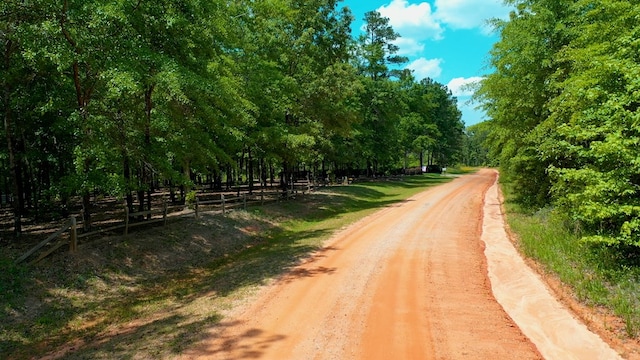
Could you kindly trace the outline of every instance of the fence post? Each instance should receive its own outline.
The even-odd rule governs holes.
[[[196,220],[199,216],[199,200],[196,194],[195,201],[195,214]]]
[[[166,226],[167,220],[167,201],[166,197],[163,197],[163,225]]]
[[[77,251],[77,224],[75,215],[71,215],[70,220],[70,252],[74,252]]]
[[[247,193],[243,194],[243,210],[246,210],[247,202],[247,194],[245,194]]]
[[[224,216],[225,213],[225,198],[224,194],[221,194],[222,206],[222,212]]]
[[[128,206],[125,205],[125,227],[124,234],[125,236],[128,235],[129,216],[129,210]]]

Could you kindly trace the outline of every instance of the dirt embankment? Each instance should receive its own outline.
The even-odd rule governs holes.
[[[497,182],[488,191],[485,202],[482,240],[486,245],[485,252],[488,264],[488,272],[495,297],[527,337],[533,341],[546,359],[592,359],[613,360],[622,358],[611,347],[579,321],[553,295],[537,273],[527,266],[514,247],[507,234],[502,214]]]

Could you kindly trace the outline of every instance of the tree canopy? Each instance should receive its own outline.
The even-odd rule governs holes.
[[[3,50],[0,80],[3,123],[0,156],[0,191],[12,201],[16,234],[20,234],[22,218],[68,214],[73,199],[81,199],[84,228],[89,229],[96,195],[120,197],[132,211],[135,197],[140,211],[151,205],[151,194],[162,186],[183,192],[203,181],[216,188],[244,183],[252,189],[256,178],[263,184],[276,177],[284,189],[300,170],[322,179],[337,174],[381,174],[399,171],[421,159],[446,165],[460,158],[463,137],[461,116],[450,90],[430,79],[418,82],[407,72],[398,69],[407,59],[397,55],[398,48],[394,41],[400,36],[378,12],[368,12],[365,18],[366,31],[357,39],[351,36],[352,13],[337,0],[179,1],[92,1],[66,0],[55,3],[42,0],[24,1],[8,0],[0,3],[0,38]]]
[[[640,141],[639,83],[640,59],[637,55],[640,7],[632,2],[612,0],[551,1],[547,0],[511,0],[516,9],[508,21],[495,22],[502,37],[491,52],[491,64],[496,70],[483,81],[478,95],[491,119],[488,137],[492,153],[499,159],[505,175],[513,182],[522,202],[534,208],[553,205],[569,216],[583,232],[585,240],[624,246],[640,247],[640,178],[638,145]]]

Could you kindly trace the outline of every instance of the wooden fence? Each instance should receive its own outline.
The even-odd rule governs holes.
[[[36,258],[28,264],[34,264],[45,258],[63,246],[68,244],[71,253],[77,250],[78,240],[84,238],[106,232],[111,232],[122,229],[124,236],[128,235],[130,228],[142,225],[147,225],[161,222],[166,225],[168,218],[179,218],[189,216],[199,218],[202,211],[208,206],[208,211],[215,211],[219,209],[224,216],[228,210],[241,207],[245,211],[249,203],[263,205],[267,202],[277,201],[294,197],[296,193],[300,192],[304,194],[315,190],[312,183],[293,185],[285,194],[281,191],[273,191],[267,192],[262,189],[259,193],[251,194],[246,193],[235,196],[231,196],[220,193],[219,199],[207,200],[200,200],[200,197],[210,197],[212,194],[197,194],[192,204],[168,206],[166,198],[163,198],[161,209],[143,211],[139,212],[130,212],[128,207],[124,206],[124,218],[120,224],[84,233],[77,233],[82,222],[78,223],[76,215],[72,215],[61,227],[61,228],[18,258],[15,263],[20,263],[31,257],[46,246],[51,245]],[[148,219],[132,223],[129,219],[148,216]],[[172,210],[183,210],[177,215],[170,215]],[[111,223],[118,222],[118,218],[110,219]],[[56,241],[53,245],[49,244]],[[68,233],[68,237],[64,236]]]

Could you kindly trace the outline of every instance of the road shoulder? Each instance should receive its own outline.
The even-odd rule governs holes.
[[[506,231],[502,213],[497,182],[485,194],[482,240],[486,245],[485,250],[490,281],[495,298],[528,338],[535,344],[542,355],[547,359],[623,359],[609,345],[573,316],[563,304],[555,298],[537,273],[528,267],[509,239]]]

